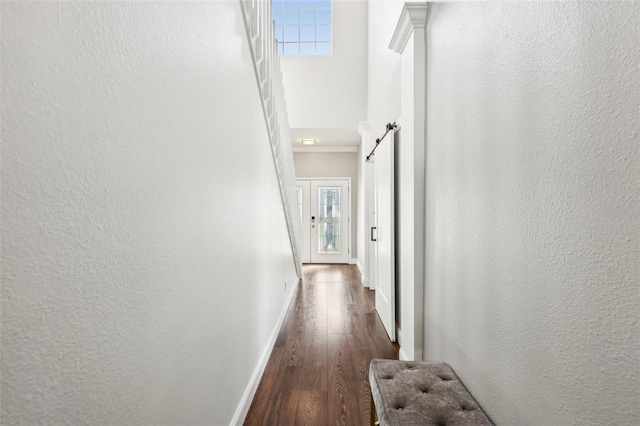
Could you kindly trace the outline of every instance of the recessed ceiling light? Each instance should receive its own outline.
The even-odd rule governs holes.
[[[318,141],[314,138],[303,138],[299,141],[303,144],[308,145],[312,145],[316,143]]]

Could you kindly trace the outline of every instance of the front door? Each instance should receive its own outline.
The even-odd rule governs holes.
[[[303,201],[301,206],[303,229],[303,263],[349,263],[350,230],[349,225],[350,206],[349,185],[349,179],[340,179],[304,180],[298,179],[297,184]]]

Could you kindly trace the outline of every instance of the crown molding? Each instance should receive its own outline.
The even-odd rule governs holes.
[[[425,28],[427,16],[427,2],[409,2],[404,4],[403,9],[400,16],[395,30],[390,43],[389,48],[397,53],[402,54],[408,40],[414,29],[419,28]]]
[[[354,153],[358,151],[358,146],[292,146],[292,151],[295,153],[306,153],[317,152],[321,153],[334,152],[352,152]]]

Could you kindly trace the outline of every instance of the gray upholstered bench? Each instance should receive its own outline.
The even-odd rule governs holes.
[[[372,396],[371,415],[371,424],[374,425],[376,412],[381,426],[472,425],[494,425],[462,384],[449,365],[441,362],[424,362],[375,359],[371,361],[369,375]]]

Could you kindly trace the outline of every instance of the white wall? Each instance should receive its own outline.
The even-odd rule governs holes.
[[[2,341],[1,424],[230,424],[288,296],[283,289],[285,280],[291,293],[296,278],[279,191],[238,1],[197,3],[65,2],[45,3],[2,3]]]
[[[356,239],[358,223],[357,209],[358,205],[358,164],[359,158],[357,152],[349,153],[338,153],[334,152],[324,153],[309,153],[293,152],[296,175],[297,178],[336,177],[351,177],[351,248],[350,259],[357,259],[357,248]]]
[[[367,80],[367,42],[364,36],[367,32],[367,0],[333,0],[333,54],[329,56],[281,56],[281,62],[290,124],[291,128],[351,128],[356,139],[358,123],[366,118]]]
[[[428,32],[427,191],[427,234],[432,256],[427,258],[425,358],[448,361],[497,424],[567,425],[639,424],[640,355],[639,238],[640,219],[639,116],[640,79],[638,73],[640,3],[634,2],[484,2],[431,4]]]
[[[368,79],[367,102],[367,120],[370,124],[371,134],[370,145],[366,151],[371,151],[375,144],[375,139],[380,137],[385,132],[386,124],[400,118],[400,82],[401,56],[388,48],[404,3],[398,0],[392,0],[386,1],[376,0],[369,2],[368,15],[369,19],[368,32]]]

